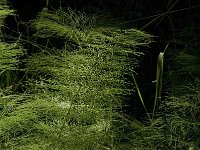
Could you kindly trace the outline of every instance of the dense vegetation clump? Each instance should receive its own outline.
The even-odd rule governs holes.
[[[139,30],[122,26],[121,20],[111,19],[97,15],[91,15],[68,8],[50,9],[44,8],[35,19],[26,22],[27,33],[31,30],[31,34],[18,33],[16,37],[10,37],[13,41],[7,41],[4,21],[7,16],[12,16],[14,11],[9,9],[5,1],[0,1],[0,25],[1,29],[0,34],[0,150],[87,150],[116,150],[120,149],[127,150],[165,150],[169,149],[180,150],[197,150],[199,147],[199,90],[199,56],[186,50],[178,52],[176,56],[169,48],[159,56],[157,66],[157,74],[155,82],[155,100],[151,102],[155,106],[152,110],[146,109],[146,102],[140,89],[140,84],[136,77],[139,74],[135,71],[144,68],[139,68],[144,49],[152,42],[152,36]],[[165,98],[163,95],[163,79],[164,69],[166,64],[164,58],[168,52],[170,55],[169,74],[170,82],[169,93]],[[127,103],[127,99],[131,100],[135,104],[134,108],[140,103],[142,107],[131,111],[135,112],[140,109],[145,109],[144,117],[140,120],[126,114]]]
[[[117,134],[113,122],[122,106],[122,95],[126,95],[134,89],[127,89],[126,85],[131,83],[125,83],[125,72],[134,73],[134,67],[137,65],[136,58],[139,54],[136,50],[138,45],[147,45],[151,40],[151,36],[142,32],[132,29],[122,29],[108,25],[103,27],[101,21],[95,20],[95,16],[90,17],[80,13],[77,13],[71,10],[65,11],[60,9],[54,12],[43,10],[37,20],[33,21],[33,26],[36,30],[35,38],[35,42],[41,42],[37,51],[23,61],[25,74],[21,81],[26,90],[22,93],[12,94],[2,94],[1,101],[5,104],[1,114],[0,126],[1,130],[1,149],[80,149],[112,149],[115,147],[114,140]],[[61,40],[59,47],[53,40]],[[9,51],[8,47],[0,50]]]

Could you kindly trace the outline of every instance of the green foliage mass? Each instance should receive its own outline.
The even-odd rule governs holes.
[[[14,68],[18,62],[17,56],[22,55],[23,53],[23,49],[18,46],[14,43],[15,44],[9,44],[2,42],[0,44],[0,70],[2,71],[14,69]]]
[[[11,15],[13,12],[13,10],[10,10],[8,6],[6,4],[6,0],[1,0],[0,5],[0,27],[3,26],[3,22],[5,18],[7,15]]]
[[[11,78],[10,77],[10,72],[11,70],[15,70],[17,66],[19,63],[19,56],[22,56],[24,52],[24,50],[21,46],[17,44],[17,40],[16,43],[9,43],[9,44],[4,41],[3,34],[0,29],[0,32],[0,69],[0,86],[3,87],[6,83],[6,86],[9,86]],[[6,4],[6,1],[1,1],[0,4],[0,28],[3,28],[3,23],[6,16],[11,15],[13,14],[13,10],[10,10]]]
[[[200,90],[199,92],[200,84],[200,60],[199,55],[197,55],[198,51],[196,48],[196,44],[191,42],[192,43],[183,43],[184,47],[182,51],[178,51],[176,55],[172,55],[170,59],[172,60],[171,66],[170,79],[171,77],[172,86],[170,92],[171,93],[168,101],[166,104],[166,108],[169,113],[166,119],[167,123],[166,127],[169,133],[168,137],[170,145],[175,149],[180,149],[180,150],[189,148],[192,149],[199,149],[199,145],[200,141],[199,139],[200,119],[199,115],[200,111],[199,112],[200,100]],[[185,34],[185,37],[192,36],[191,32],[190,34]],[[190,46],[188,49],[188,44]]]
[[[134,89],[127,89],[127,85],[132,84],[125,81],[125,73],[133,71],[137,64],[136,58],[141,54],[137,50],[137,46],[147,46],[151,41],[151,36],[135,29],[120,29],[106,24],[106,20],[102,19],[105,26],[94,16],[89,17],[71,10],[65,12],[61,9],[52,12],[43,10],[37,20],[33,21],[33,26],[36,30],[35,41],[45,41],[41,44],[46,46],[41,48],[38,53],[33,54],[23,61],[25,68],[26,75],[25,76],[26,80],[22,83],[27,90],[22,93],[7,93],[2,91],[0,100],[3,104],[3,109],[0,113],[0,149],[18,149],[22,150],[33,149],[71,150],[102,149],[117,149],[115,140],[118,134],[113,123],[117,118],[117,111],[121,109],[122,105],[122,96],[130,94],[128,93]],[[51,38],[64,41],[61,44],[62,49],[57,49]],[[12,54],[9,53],[9,58],[17,55],[21,51],[13,49]],[[1,51],[9,52],[9,48],[1,48]],[[10,63],[15,61],[8,60]],[[12,43],[7,46],[11,47]],[[5,55],[1,54],[1,57]]]
[[[133,118],[129,118],[123,114],[122,109],[124,102],[124,97],[128,97],[133,93],[137,94],[136,90],[140,91],[135,80],[136,85],[127,80],[127,75],[131,77],[135,75],[135,68],[138,67],[138,61],[142,54],[139,49],[149,45],[152,41],[152,36],[136,29],[128,29],[120,26],[119,21],[105,18],[94,15],[89,15],[69,9],[65,10],[61,9],[49,11],[46,7],[31,24],[36,33],[32,37],[28,37],[29,41],[24,40],[18,37],[16,43],[6,43],[1,32],[0,47],[0,134],[0,149],[5,150],[106,150],[116,150],[120,149],[125,150],[165,150],[169,149],[180,150],[197,150],[199,145],[199,89],[200,85],[199,78],[199,57],[186,50],[171,56],[170,73],[170,78],[171,84],[170,93],[167,98],[163,98],[161,91],[156,97],[160,98],[159,104],[156,104],[156,111],[153,115],[149,112],[149,116],[155,116],[149,120],[145,119],[143,123]],[[6,5],[6,1],[0,1],[0,25],[2,28],[4,19],[8,15],[12,15],[13,10],[9,10]],[[29,50],[31,54],[25,57],[24,56],[25,49],[20,45],[27,44],[32,44]],[[161,79],[159,82],[162,83],[162,75],[166,64],[161,59],[162,68],[158,75]],[[19,75],[19,81],[13,79],[13,74]],[[16,92],[14,89],[24,89]],[[19,67],[20,62],[23,66]],[[142,102],[145,108],[145,102]]]

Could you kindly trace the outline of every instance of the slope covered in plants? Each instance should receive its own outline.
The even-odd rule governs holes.
[[[185,41],[176,38],[174,29],[174,41],[179,41],[180,50],[172,49],[168,48],[160,53],[157,64],[157,70],[153,75],[152,62],[157,61],[155,53],[144,57],[143,52],[149,53],[147,48],[152,41],[153,36],[127,26],[122,20],[106,17],[110,15],[91,15],[68,8],[61,2],[58,8],[58,1],[49,1],[51,6],[44,9],[34,18],[41,6],[30,16],[21,10],[12,18],[17,18],[15,23],[16,27],[6,26],[5,18],[14,15],[14,11],[9,9],[5,0],[0,2],[0,24],[1,28],[0,37],[0,149],[5,150],[52,150],[108,150],[119,150],[165,150],[169,149],[180,150],[199,150],[199,75],[199,45],[192,45],[199,39],[199,35],[194,33],[190,27],[177,35],[184,36]],[[144,79],[149,79],[156,75],[156,80],[151,83],[145,83]],[[168,6],[170,11],[177,2],[172,3]],[[55,2],[58,9],[50,8]],[[121,0],[114,2],[120,7]],[[28,8],[32,6],[30,4],[24,9],[31,12]],[[133,115],[129,115],[127,111],[132,111]],[[138,114],[143,117],[136,120]],[[143,109],[146,114],[139,114]],[[145,27],[155,21],[151,20]],[[155,100],[149,96],[155,95]],[[153,93],[144,93],[145,90]],[[31,1],[36,5],[37,1]],[[148,66],[146,69],[140,66]],[[168,89],[163,89],[167,85]],[[156,89],[148,89],[152,87]],[[130,107],[126,105],[134,105]]]
[[[133,88],[129,88],[132,83],[127,82],[125,75],[128,74],[133,75],[137,62],[136,58],[140,55],[137,46],[147,46],[151,41],[151,36],[135,29],[123,29],[113,25],[113,23],[108,20],[101,19],[100,21],[94,16],[90,16],[69,10],[65,11],[61,9],[54,11],[48,11],[44,9],[39,16],[33,23],[33,28],[37,29],[34,37],[35,42],[39,42],[38,46],[32,49],[40,48],[33,54],[22,61],[25,67],[22,69],[26,74],[22,77],[21,84],[25,87],[23,93],[5,92],[1,93],[1,102],[3,102],[3,109],[1,110],[0,129],[0,149],[17,149],[23,150],[31,149],[50,149],[55,150],[66,149],[70,150],[101,149],[115,149],[118,134],[120,134],[115,123],[121,110],[123,103],[123,97],[129,95]],[[56,45],[55,40],[60,41],[60,45]],[[15,84],[11,82],[7,88]],[[13,58],[10,54],[7,58]],[[7,50],[1,48],[3,52]],[[18,45],[18,43],[13,44]],[[12,46],[12,44],[7,45]]]

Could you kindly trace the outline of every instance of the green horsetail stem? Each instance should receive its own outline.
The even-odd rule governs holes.
[[[48,8],[49,2],[49,0],[46,0],[46,8]]]
[[[163,67],[164,55],[165,51],[167,48],[169,44],[167,44],[167,46],[165,48],[164,52],[160,52],[158,58],[157,64],[156,79],[156,89],[154,103],[153,111],[152,115],[152,119],[153,119],[156,109],[157,105],[160,104],[161,100],[162,92],[162,83],[163,71]]]
[[[133,74],[132,75],[132,76],[134,80],[135,87],[136,87],[139,98],[143,106],[149,120],[151,123],[151,119],[149,114],[147,110],[143,99],[139,88],[135,78]]]

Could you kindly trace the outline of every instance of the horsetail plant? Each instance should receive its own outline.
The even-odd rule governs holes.
[[[136,56],[140,56],[137,50],[139,45],[148,45],[151,41],[151,36],[135,29],[124,29],[116,26],[104,19],[95,21],[96,16],[91,16],[92,20],[85,14],[68,9],[67,12],[60,8],[59,10],[51,11],[47,10],[43,11],[33,24],[33,26],[36,30],[35,39],[42,39],[45,49],[33,54],[24,61],[26,74],[31,75],[26,77],[26,82],[27,94],[3,97],[7,107],[3,110],[3,114],[9,113],[0,120],[0,133],[2,136],[0,143],[2,149],[48,149],[57,150],[55,149],[82,150],[89,149],[93,150],[116,149],[117,141],[116,137],[120,137],[121,131],[117,130],[118,126],[116,124],[118,111],[122,109],[122,97],[127,95],[134,89],[127,89],[129,83],[125,81],[125,71],[132,69],[137,65]],[[54,43],[54,40],[62,41],[59,46]],[[78,145],[73,143],[79,143]]]
[[[151,123],[151,118],[146,108],[145,103],[142,96],[139,88],[136,80],[134,75],[132,73],[132,75],[136,89],[140,100],[146,113],[148,119]]]
[[[160,52],[158,58],[157,64],[156,77],[156,87],[155,96],[153,109],[152,118],[153,119],[155,114],[156,108],[160,104],[162,95],[162,88],[163,72],[163,68],[164,54],[166,50],[167,49],[169,44],[168,43],[164,50],[164,52]]]

